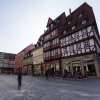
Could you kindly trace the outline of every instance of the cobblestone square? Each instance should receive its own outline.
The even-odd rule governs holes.
[[[22,84],[22,88],[21,90],[17,90],[17,76],[7,75],[0,75],[0,100],[100,100],[100,79],[96,79],[80,80],[69,80],[57,79],[53,79],[45,80],[45,78],[41,78],[29,76],[23,76]]]

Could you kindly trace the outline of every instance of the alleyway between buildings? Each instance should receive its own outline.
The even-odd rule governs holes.
[[[96,79],[82,80],[66,80],[58,79],[54,80],[54,79],[45,80],[45,78],[40,78],[29,76],[23,76],[22,84],[22,88],[21,90],[17,90],[17,76],[7,75],[0,75],[0,100],[100,100],[100,79]]]

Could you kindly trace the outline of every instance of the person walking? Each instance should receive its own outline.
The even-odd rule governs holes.
[[[18,72],[18,80],[17,78],[18,82],[18,90],[22,89],[21,88],[22,80],[22,75],[21,68]]]

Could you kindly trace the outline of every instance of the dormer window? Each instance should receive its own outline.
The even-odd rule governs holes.
[[[51,29],[53,29],[53,24],[51,24]]]
[[[48,26],[47,29],[48,30],[51,28]]]
[[[56,23],[58,24],[59,23],[59,19],[55,20]]]
[[[86,24],[86,20],[83,20],[82,23],[83,25]]]
[[[56,30],[52,31],[52,36],[55,36],[56,34]]]
[[[77,27],[74,26],[72,26],[72,30],[73,30]]]
[[[80,19],[82,16],[82,14],[80,14],[79,17]]]
[[[71,23],[71,21],[68,21],[68,25],[72,24]]]
[[[66,31],[64,31],[63,34],[66,34]]]

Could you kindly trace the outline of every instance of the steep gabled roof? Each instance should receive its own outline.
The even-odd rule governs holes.
[[[28,45],[25,49],[24,47],[25,54],[26,53],[33,49],[34,48],[33,44]]]
[[[88,8],[92,8],[90,5],[85,2],[86,3],[84,3],[77,8],[72,12],[71,11],[71,15],[73,15],[80,11],[82,11],[85,7]],[[68,18],[70,15],[67,16],[67,17]]]
[[[57,25],[58,24],[62,22],[63,20],[63,23],[66,19],[66,15],[64,11],[63,13],[58,16],[54,21]]]
[[[62,19],[62,17],[66,17],[66,15],[64,11],[63,13],[62,13],[56,18],[54,19],[57,20],[58,19]]]
[[[19,53],[19,55],[25,53],[26,53],[31,50],[34,49],[34,45],[32,44],[29,45],[22,50],[18,53],[17,52],[17,56]]]
[[[47,26],[49,26],[53,21],[50,17],[48,19]]]

